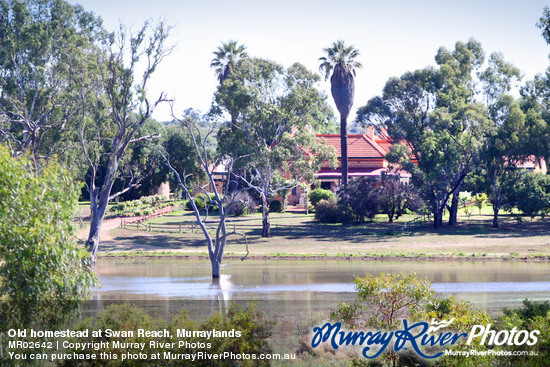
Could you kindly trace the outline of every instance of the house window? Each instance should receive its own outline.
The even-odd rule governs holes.
[[[291,193],[293,196],[297,195],[297,190],[295,186],[293,189],[292,187],[292,193]]]
[[[331,182],[330,182],[324,181],[326,182],[321,182],[321,188],[326,190],[330,190],[331,188]]]

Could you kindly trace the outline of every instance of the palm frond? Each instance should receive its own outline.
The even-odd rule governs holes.
[[[214,56],[209,67],[215,68],[215,73],[221,84],[229,74],[232,68],[242,59],[248,57],[246,50],[246,46],[242,45],[237,45],[238,41],[230,40],[226,42],[222,42],[221,46],[218,46],[216,51],[213,52]]]

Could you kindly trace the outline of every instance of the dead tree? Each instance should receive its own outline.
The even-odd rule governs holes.
[[[244,260],[248,255],[248,243],[245,235],[234,230],[228,230],[227,224],[228,216],[233,206],[243,203],[239,199],[239,193],[244,190],[236,190],[230,191],[230,182],[235,162],[240,158],[220,154],[214,157],[210,157],[207,145],[208,140],[213,138],[217,123],[213,122],[206,133],[201,132],[195,120],[189,117],[181,119],[175,117],[189,133],[193,143],[194,152],[197,156],[200,166],[206,177],[206,182],[191,182],[192,175],[188,175],[184,172],[180,173],[170,164],[170,158],[166,152],[160,152],[164,159],[166,164],[174,175],[178,184],[185,194],[192,208],[198,225],[201,229],[207,244],[209,257],[212,267],[212,279],[220,278],[220,270],[227,241],[231,235],[240,236],[244,240],[246,247],[246,255],[240,259]],[[205,209],[202,214],[194,200],[200,195],[206,197]],[[214,206],[218,207],[218,217],[214,220],[209,221],[209,208]],[[216,171],[217,167],[224,167],[222,177],[216,177]],[[216,183],[220,184],[220,188]]]

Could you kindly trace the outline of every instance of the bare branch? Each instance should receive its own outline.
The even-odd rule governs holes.
[[[152,141],[150,140],[161,138],[161,135],[159,134],[148,134],[150,135],[143,136],[129,141],[129,144],[131,144],[143,141]]]

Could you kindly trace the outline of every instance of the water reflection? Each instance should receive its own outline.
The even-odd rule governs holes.
[[[491,310],[518,305],[524,299],[550,299],[550,263],[474,262],[456,262],[428,261],[424,262],[368,261],[265,261],[229,262],[223,266],[221,279],[212,281],[209,262],[177,260],[163,261],[102,261],[98,262],[96,271],[103,287],[95,291],[96,299],[168,299],[215,300],[219,307],[227,307],[232,300],[273,300],[296,301],[317,299],[334,300],[352,299],[354,290],[353,280],[357,275],[415,271],[419,277],[429,279],[437,293],[452,294],[475,303],[480,307]]]

